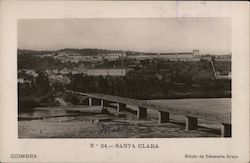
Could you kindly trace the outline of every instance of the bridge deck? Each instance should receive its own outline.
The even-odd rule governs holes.
[[[179,104],[174,104],[170,102],[168,103],[157,103],[153,101],[138,100],[134,99],[116,96],[96,93],[92,94],[78,92],[74,92],[70,91],[68,92],[75,93],[80,95],[87,96],[93,98],[100,99],[112,102],[120,103],[144,108],[151,109],[164,112],[169,112],[170,114],[174,114],[203,119],[215,122],[218,122],[226,124],[231,124],[231,108],[227,106],[226,107],[222,106],[220,107],[223,107],[223,109],[217,108],[221,105],[219,105],[215,103],[210,103],[209,106],[212,110],[206,109],[201,109],[194,105],[195,106],[188,105],[184,103],[177,105]],[[213,108],[216,107],[216,109]]]

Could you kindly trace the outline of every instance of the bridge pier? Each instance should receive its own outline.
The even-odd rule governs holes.
[[[125,111],[126,109],[126,104],[121,103],[117,103],[117,112]]]
[[[88,101],[89,106],[92,106],[92,98],[90,97],[89,96]]]
[[[192,117],[186,116],[186,124],[185,129],[186,131],[191,130],[196,130],[198,127],[198,119],[194,117]]]
[[[161,123],[165,123],[169,122],[169,112],[167,112],[159,111],[159,117],[158,122]]]
[[[103,108],[104,105],[104,102],[101,98],[100,103],[100,104]]]
[[[143,119],[147,119],[147,108],[142,107],[138,107],[137,116],[137,117],[139,120]]]
[[[221,137],[231,137],[231,124],[223,124],[222,122],[221,127]]]
[[[162,105],[149,102],[146,102],[139,100],[128,98],[110,95],[100,94],[93,94],[77,92],[69,91],[70,93],[79,94],[81,102],[81,104],[86,105],[86,104],[91,106],[96,104],[100,105],[105,108],[112,105],[110,104],[116,102],[117,112],[119,112],[126,108],[126,111],[131,113],[136,114],[138,119],[147,119],[147,109],[149,108],[155,110],[159,112],[159,116],[158,121],[160,123],[165,123],[169,122],[169,114],[175,114],[180,115],[186,117],[186,121],[185,130],[193,130],[198,129],[198,118],[203,119],[209,121],[213,121],[221,124],[221,137],[231,137],[231,109],[227,107],[227,112],[223,112],[219,111],[219,110],[213,113],[205,112],[201,109],[193,110],[192,109],[188,110],[184,107],[179,107],[175,110],[174,108],[170,108],[166,105]],[[130,109],[125,107],[128,105],[132,105],[139,108],[137,110]],[[212,106],[210,107],[216,107],[216,105]]]

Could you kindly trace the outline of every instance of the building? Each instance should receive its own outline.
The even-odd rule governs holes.
[[[145,55],[141,54],[137,55],[128,55],[127,58],[137,60],[146,60],[147,58]]]
[[[177,59],[190,59],[194,57],[193,53],[192,52],[189,52],[185,53],[177,53],[176,56]]]
[[[26,74],[30,76],[37,77],[39,76],[37,72],[36,74],[36,71],[31,69],[23,69],[23,70]]]
[[[162,59],[176,59],[177,58],[176,53],[161,53],[160,55],[159,53],[159,58]]]
[[[50,77],[48,78],[50,83],[59,83],[65,85],[70,83],[71,82],[70,78],[65,75],[50,75],[52,76],[48,76]]]
[[[119,59],[123,57],[126,57],[126,53],[110,53],[108,54],[98,54],[98,58],[104,60],[102,59],[106,59],[110,61]]]
[[[92,76],[125,76],[128,72],[132,70],[131,68],[88,68],[87,71],[87,75]]]
[[[31,84],[31,81],[30,80],[26,80],[23,78],[18,78],[18,83],[24,84],[22,83],[27,83]]]
[[[59,73],[60,74],[65,74],[63,75],[70,73],[70,70],[66,68],[64,68],[60,70]]]
[[[154,59],[159,58],[159,54],[144,54],[144,56],[143,54],[144,58],[150,59]]]
[[[228,72],[221,72],[217,71],[216,74],[216,78],[219,79],[231,79],[231,75],[232,77],[231,72],[232,71]]]
[[[198,59],[193,59],[196,58],[194,57],[199,55],[199,50],[193,50],[193,52],[182,52],[176,53],[174,52],[170,53],[166,53],[150,54],[131,55],[127,56],[127,57],[131,59],[141,60],[150,59],[164,59],[175,60],[173,61],[178,60],[191,60],[189,61],[196,60],[200,60]]]
[[[199,50],[195,49],[194,51],[193,49],[193,55],[195,56],[199,56]]]

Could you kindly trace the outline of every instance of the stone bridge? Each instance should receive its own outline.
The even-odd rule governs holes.
[[[217,122],[221,124],[221,137],[231,137],[231,108],[227,108],[222,110],[218,109],[213,109],[213,111],[208,111],[206,110],[183,107],[164,104],[155,104],[155,103],[143,100],[139,100],[128,98],[110,95],[97,93],[93,93],[89,94],[89,93],[76,92],[67,90],[68,93],[78,94],[82,96],[87,96],[89,101],[89,105],[92,106],[92,99],[96,99],[100,100],[101,107],[108,107],[110,103],[117,103],[117,112],[126,111],[126,106],[128,105],[137,106],[137,117],[139,120],[143,119],[147,119],[147,109],[155,110],[159,112],[158,117],[158,123],[169,123],[170,117],[169,119],[170,114],[173,114],[185,116],[186,121],[185,126],[185,130],[196,130],[198,127],[198,119],[202,119],[214,122]]]

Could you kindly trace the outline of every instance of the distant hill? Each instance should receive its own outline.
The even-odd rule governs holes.
[[[55,51],[43,51],[45,50],[39,51],[32,50],[22,49],[18,49],[17,52],[17,54],[29,54],[27,55],[32,54],[39,55],[52,53]]]
[[[67,48],[65,49],[61,49],[54,52],[57,53],[63,52],[68,53],[77,53],[84,56],[91,56],[101,54],[116,53],[121,53],[124,51],[120,50],[116,50],[100,49],[88,49],[90,48],[84,49],[71,49]]]
[[[48,54],[52,54],[56,55],[62,53],[67,53],[71,54],[72,53],[76,53],[83,56],[91,56],[100,54],[117,53],[125,52],[121,50],[116,50],[100,49],[74,49],[66,48],[64,49],[57,50],[51,51],[40,51],[30,50],[22,49],[18,49],[18,54],[26,54],[30,55],[28,54],[39,55]]]
[[[68,53],[70,54],[75,53],[84,56],[91,56],[101,54],[118,53],[126,53],[128,55],[136,55],[140,54],[149,55],[155,54],[156,55],[157,53],[146,52],[130,51],[119,50],[101,49],[96,49],[98,48],[90,49],[92,48],[78,49],[66,48],[64,49],[57,50],[51,51],[39,51],[23,49],[18,49],[18,54],[26,54],[39,55],[48,54],[52,54],[56,55],[62,53]]]

